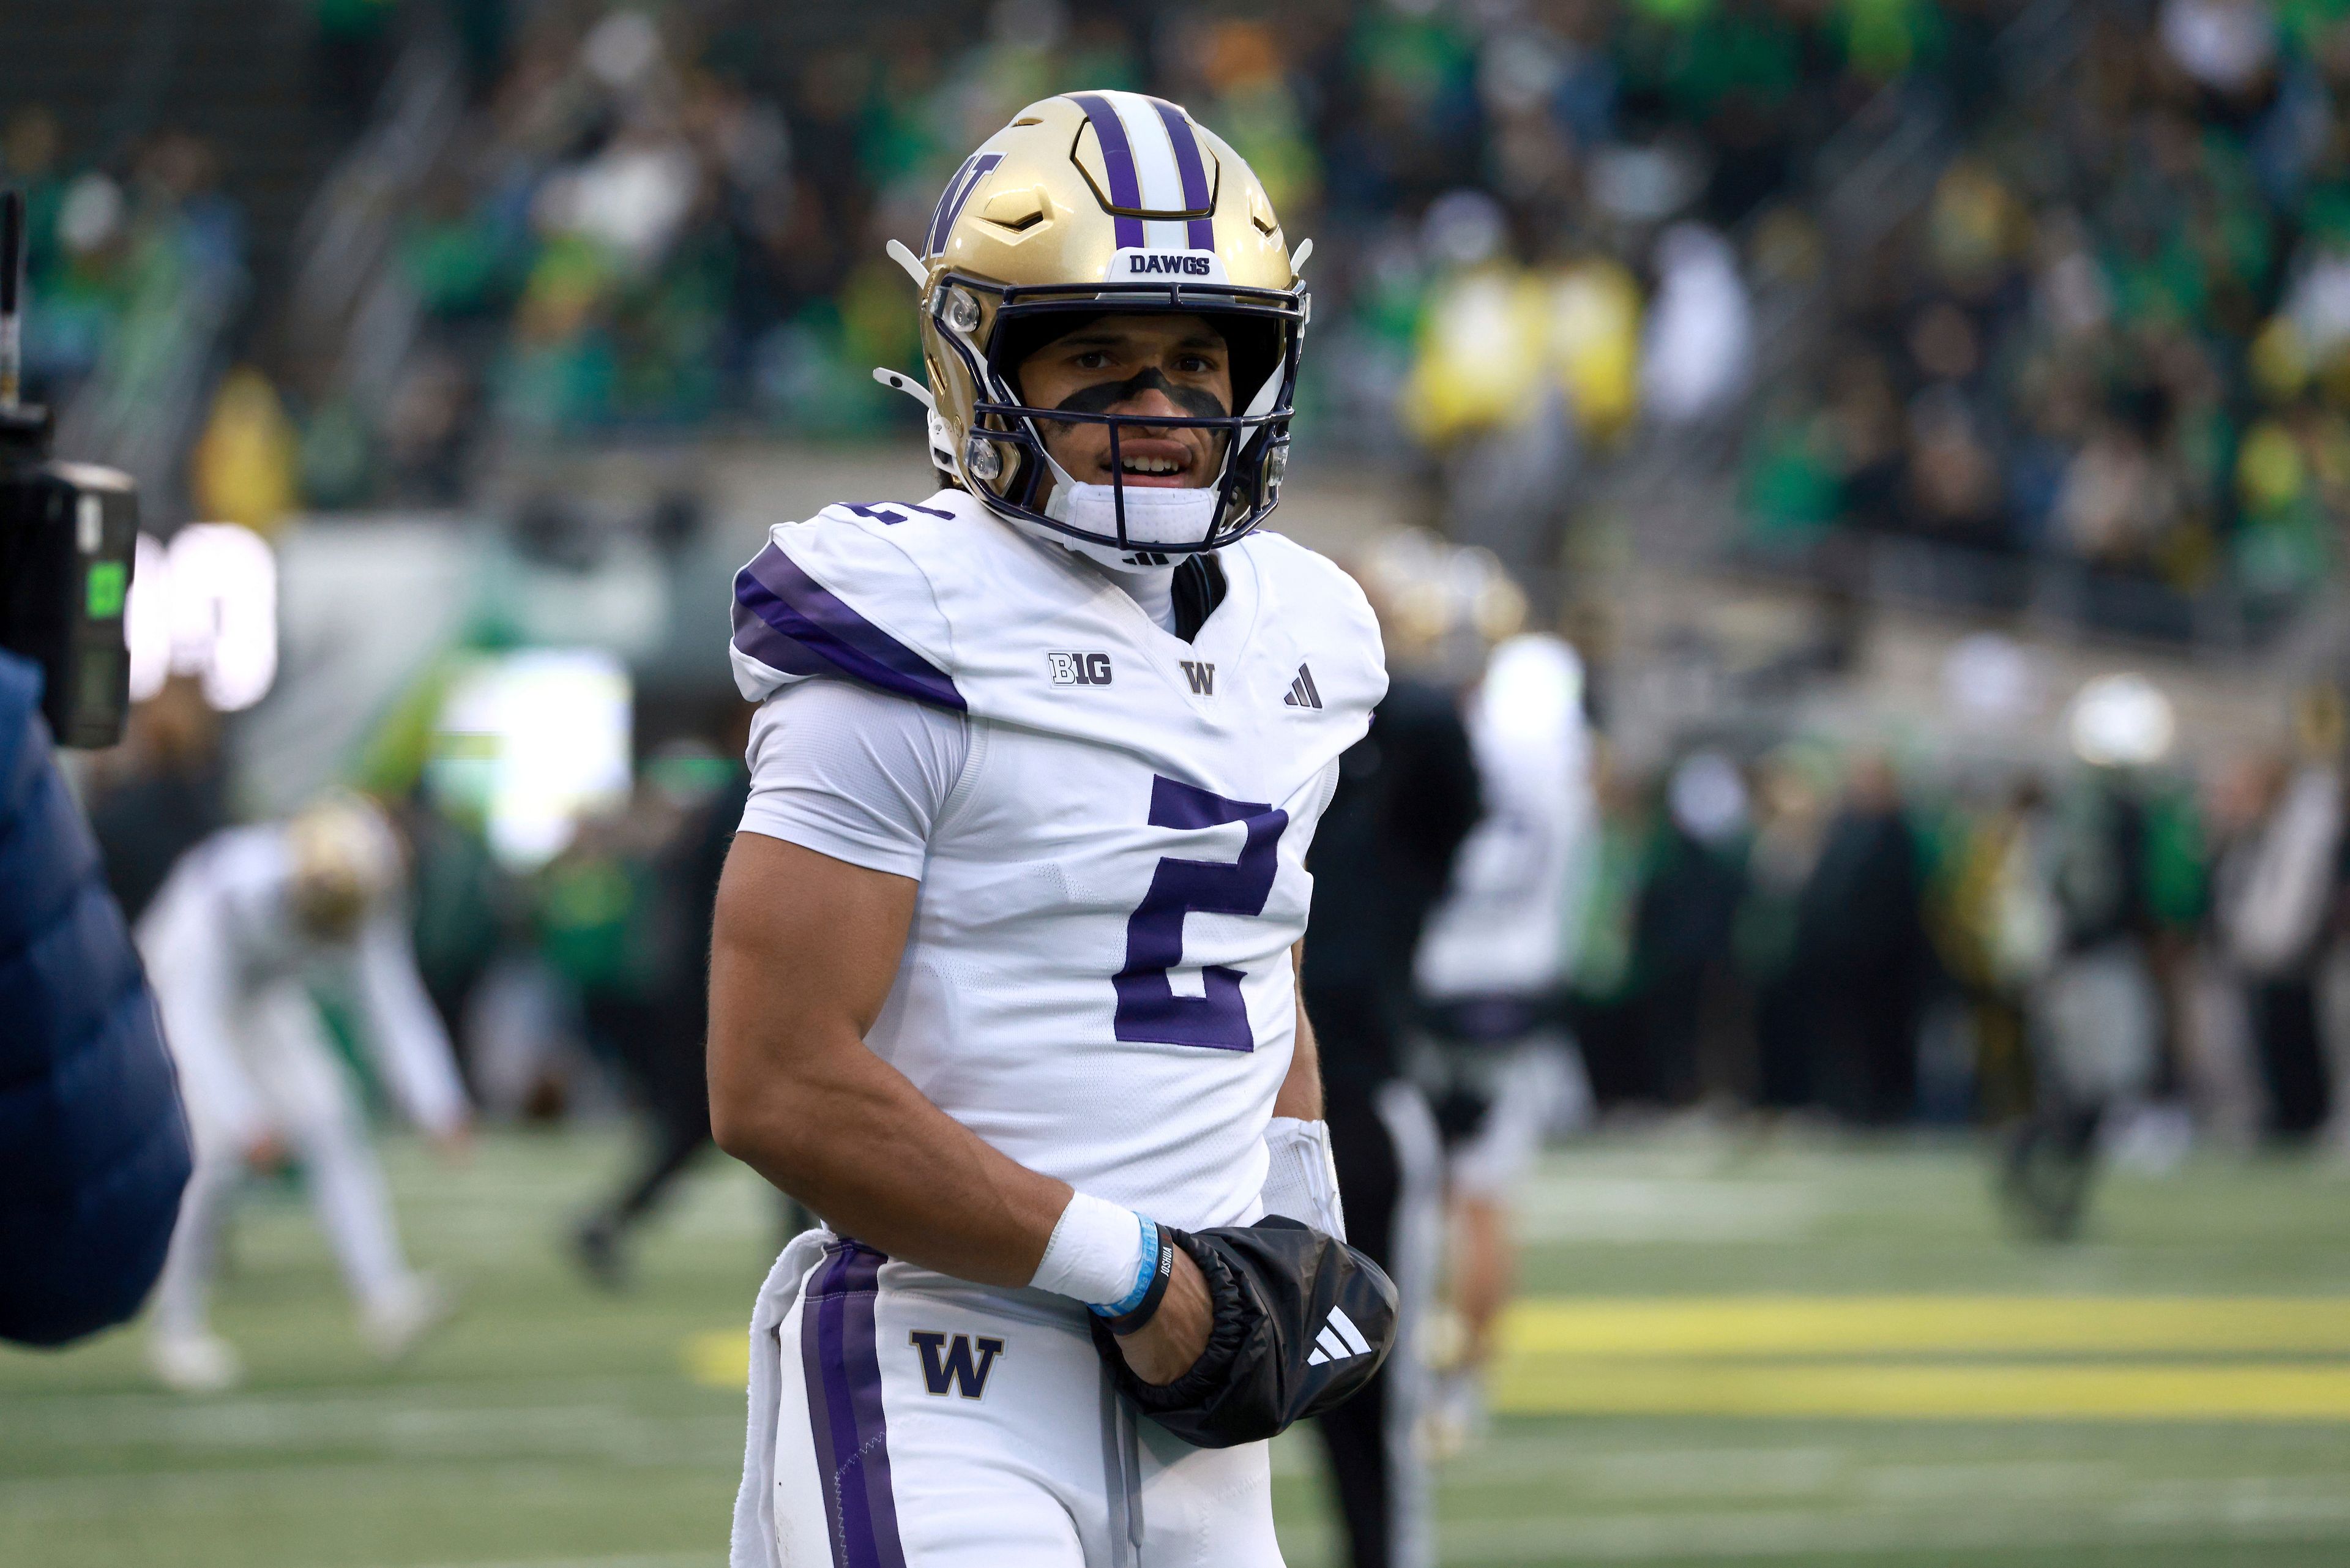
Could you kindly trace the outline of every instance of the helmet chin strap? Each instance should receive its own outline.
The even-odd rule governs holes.
[[[1076,481],[1048,452],[1045,459],[1054,479],[1054,489],[1043,509],[1046,516],[1092,534],[1115,537],[1118,533],[1118,508],[1123,493],[1126,545],[1122,552],[1116,546],[1065,539],[1060,542],[1108,567],[1122,571],[1171,571],[1173,564],[1130,560],[1129,556],[1156,554],[1155,545],[1191,546],[1209,537],[1221,505],[1221,486],[1170,488],[1087,483]]]

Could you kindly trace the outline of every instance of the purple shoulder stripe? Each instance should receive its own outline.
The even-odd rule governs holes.
[[[958,712],[967,711],[967,702],[945,672],[872,623],[813,578],[772,543],[735,576],[733,646],[750,657],[788,675],[839,675],[888,693]]]
[[[906,1568],[892,1489],[875,1324],[875,1302],[882,1254],[852,1240],[843,1240],[817,1267],[802,1301],[802,1365],[816,1457],[821,1469],[834,1568]]]
[[[1108,100],[1096,94],[1075,94],[1071,99],[1086,112],[1097,138],[1110,187],[1110,206],[1129,213],[1141,207],[1140,183],[1130,144],[1123,121]],[[1119,249],[1140,248],[1144,244],[1144,231],[1140,218],[1119,215],[1114,217],[1115,243]]]

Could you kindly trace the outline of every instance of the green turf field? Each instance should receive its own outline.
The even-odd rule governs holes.
[[[1442,1474],[1443,1561],[1461,1563],[2110,1564],[2140,1567],[2350,1564],[2350,1179],[2303,1165],[2193,1163],[2170,1177],[2116,1179],[2103,1195],[2089,1241],[2064,1251],[2012,1245],[1992,1222],[1976,1159],[1962,1147],[1748,1148],[1699,1137],[1604,1143],[1550,1160],[1524,1213],[1529,1296],[1495,1392],[1504,1409],[1487,1444]],[[714,1161],[643,1255],[641,1286],[625,1298],[595,1295],[566,1271],[554,1239],[620,1154],[609,1138],[492,1137],[468,1170],[443,1171],[404,1145],[391,1158],[413,1250],[465,1290],[467,1314],[396,1374],[366,1361],[296,1194],[269,1193],[241,1223],[218,1321],[248,1355],[255,1381],[236,1396],[185,1401],[150,1389],[130,1334],[58,1356],[0,1351],[0,1563],[8,1568],[698,1568],[721,1563],[741,1438],[739,1391],[714,1386],[772,1246],[774,1218],[756,1182]],[[1285,1441],[1276,1458],[1284,1543],[1300,1567],[1333,1562],[1312,1449]]]

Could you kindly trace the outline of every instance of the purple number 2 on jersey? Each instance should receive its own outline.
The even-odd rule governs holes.
[[[1125,968],[1113,978],[1117,995],[1114,1029],[1116,1039],[1249,1052],[1254,1049],[1239,971],[1215,965],[1202,966],[1203,996],[1177,996],[1168,972],[1182,963],[1185,918],[1194,912],[1254,917],[1263,913],[1277,875],[1277,844],[1289,821],[1286,812],[1261,804],[1238,802],[1163,777],[1154,777],[1149,820],[1154,827],[1202,828],[1237,821],[1245,825],[1245,840],[1237,862],[1201,861],[1169,857],[1159,859],[1147,894],[1128,921]]]

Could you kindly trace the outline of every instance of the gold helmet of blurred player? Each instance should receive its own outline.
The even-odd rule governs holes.
[[[286,833],[293,860],[291,891],[294,916],[303,929],[316,940],[348,940],[368,915],[395,893],[402,870],[398,839],[379,810],[363,797],[338,794],[307,806],[289,821]]]
[[[1456,545],[1424,529],[1405,529],[1384,536],[1350,566],[1378,613],[1389,663],[1445,681],[1465,681],[1482,669],[1491,649],[1525,628],[1529,608],[1526,597],[1497,556],[1482,547]]]
[[[1291,253],[1263,188],[1244,161],[1172,102],[1126,91],[1088,91],[1033,103],[963,161],[939,201],[919,257],[894,240],[889,250],[920,286],[920,331],[931,392],[889,370],[876,377],[931,404],[933,458],[984,505],[1020,526],[1111,564],[1217,549],[1253,530],[1274,507],[1284,470],[1306,296],[1296,273],[1311,244]],[[1131,382],[1087,388],[1049,410],[1024,402],[1017,369],[1027,355],[1098,317],[1137,314],[1201,317],[1225,340],[1235,408],[1156,379],[1183,416],[1109,413],[1141,389]],[[1204,426],[1217,434],[1222,469],[1206,488],[1170,489],[1125,484],[1117,444],[1122,432]],[[1042,430],[1055,421],[1109,428],[1111,484],[1078,484],[1047,452]]]

